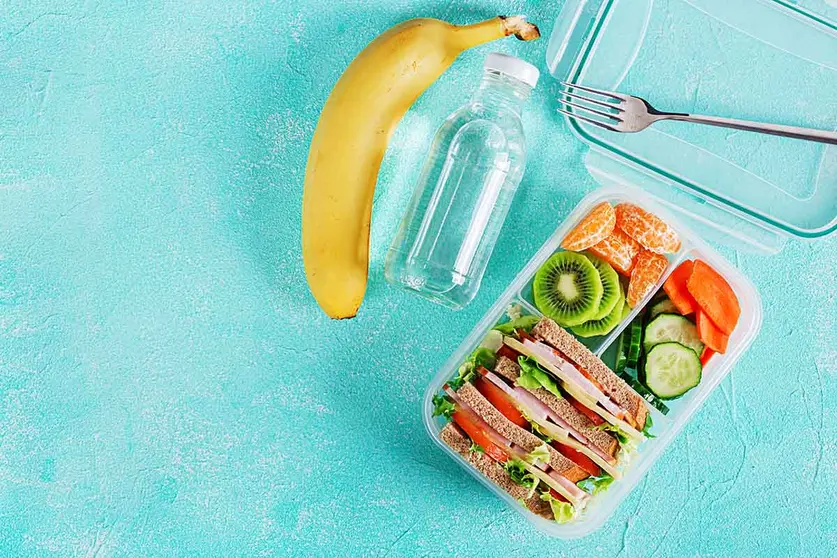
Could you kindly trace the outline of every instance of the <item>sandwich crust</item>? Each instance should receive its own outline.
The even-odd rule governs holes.
[[[514,383],[519,377],[521,370],[519,365],[507,357],[501,356],[497,361],[495,368],[496,373],[509,381]]]

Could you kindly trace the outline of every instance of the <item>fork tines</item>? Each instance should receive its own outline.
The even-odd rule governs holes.
[[[565,115],[611,131],[621,131],[618,127],[623,121],[621,114],[625,111],[621,105],[628,97],[619,93],[597,89],[567,82],[561,82],[565,89],[561,91],[563,96],[558,100],[565,106],[557,110]],[[570,91],[579,91],[588,93],[587,96]]]

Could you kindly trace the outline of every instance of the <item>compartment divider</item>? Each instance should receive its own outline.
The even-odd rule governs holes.
[[[622,333],[640,312],[646,307],[653,297],[660,289],[671,274],[681,263],[687,259],[693,250],[692,246],[684,244],[680,250],[671,261],[665,272],[652,291],[637,307],[632,309],[628,316],[612,331],[608,335],[596,349],[592,351],[595,355],[599,357],[616,341]]]

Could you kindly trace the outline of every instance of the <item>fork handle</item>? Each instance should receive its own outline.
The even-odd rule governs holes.
[[[705,124],[715,126],[762,133],[793,138],[820,142],[837,145],[837,132],[785,125],[772,124],[718,117],[688,114],[668,113],[656,114],[658,120],[673,120]]]

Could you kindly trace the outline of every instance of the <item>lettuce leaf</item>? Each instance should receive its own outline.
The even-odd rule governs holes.
[[[518,329],[522,329],[528,333],[537,324],[540,319],[536,316],[526,315],[528,316],[523,316],[513,319],[508,322],[496,326],[492,329],[499,331],[505,335],[511,335]]]
[[[621,446],[632,445],[632,441],[630,437],[619,427],[606,422],[602,424],[595,427],[596,430],[607,431],[612,433],[617,439]]]
[[[552,442],[552,438],[546,433],[542,431],[540,425],[530,420],[530,424],[532,429],[533,434],[534,434],[539,438],[546,443]],[[524,417],[528,420],[530,418]]]
[[[480,367],[484,367],[492,371],[497,360],[497,357],[495,352],[483,347],[479,347],[470,355],[465,364],[470,366],[471,371],[475,370]]]
[[[550,455],[548,447],[546,443],[542,443],[526,456],[528,462],[533,464],[537,461],[540,461],[542,463],[549,463]]]
[[[472,443],[469,449],[469,453],[480,453],[480,454],[484,453],[484,449],[479,445],[473,442]]]
[[[506,314],[509,318],[511,320],[517,319],[523,316],[522,309],[520,305],[516,303],[513,303],[508,306],[506,310]]]
[[[642,432],[649,439],[657,437],[649,432],[653,426],[653,422],[650,411],[646,416],[646,420]]]
[[[579,488],[592,495],[595,495],[604,490],[614,481],[613,477],[606,473],[604,473],[600,476],[592,476],[575,483]]]
[[[458,390],[465,382],[469,382],[474,378],[476,371],[479,367],[484,367],[489,370],[493,370],[497,360],[496,353],[484,347],[479,347],[470,354],[468,358],[459,368],[459,376],[449,381],[448,384],[454,391]]]
[[[561,501],[555,498],[549,493],[549,492],[545,492],[540,495],[540,499],[548,502],[553,513],[556,523],[563,524],[572,520],[575,516],[575,511],[572,505],[568,502]]]
[[[515,483],[526,488],[533,488],[539,480],[533,474],[528,472],[525,468],[522,461],[513,458],[507,461],[503,466],[506,471]]]
[[[518,363],[521,369],[521,373],[515,384],[530,390],[543,388],[559,398],[564,398],[555,380],[539,367],[535,360],[529,357],[522,356],[518,358]]]
[[[454,378],[447,382],[447,384],[452,390],[457,391],[464,383],[469,382],[474,379],[475,373],[471,372],[464,375],[460,375]]]
[[[450,420],[455,409],[454,403],[445,395],[434,395],[432,400],[434,407],[433,416],[442,416],[449,420]]]

